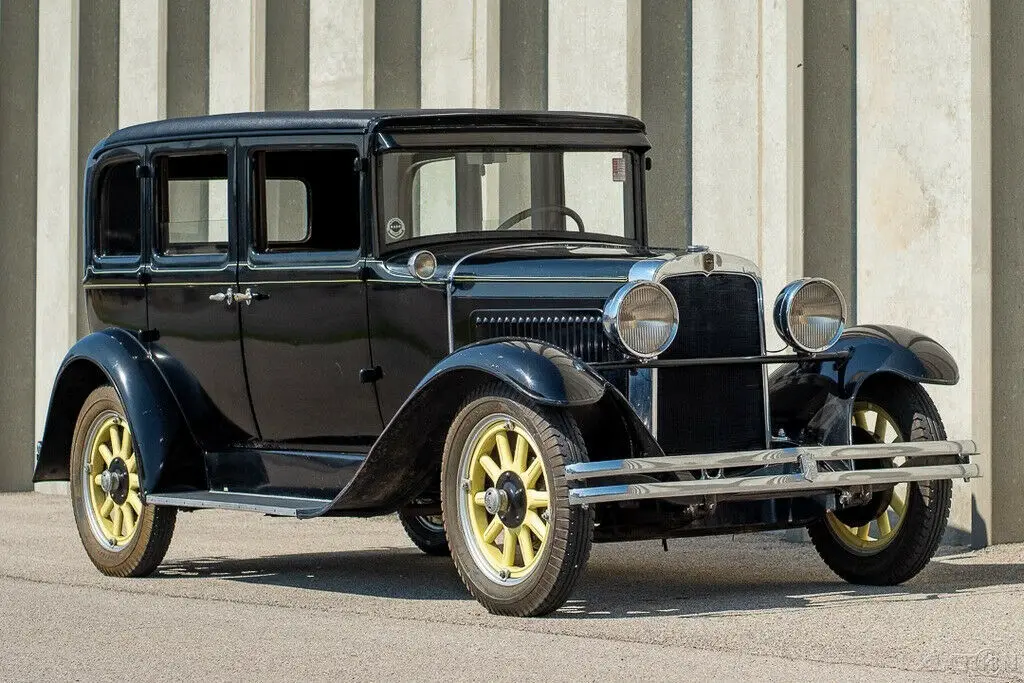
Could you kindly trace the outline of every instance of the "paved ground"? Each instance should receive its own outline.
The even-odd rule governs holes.
[[[573,600],[554,617],[528,620],[492,617],[467,597],[449,560],[424,556],[409,544],[395,519],[297,521],[215,511],[182,514],[165,565],[152,579],[107,579],[94,570],[81,549],[66,497],[31,494],[0,494],[0,680],[163,680],[438,679],[525,680],[667,679],[850,680],[963,680],[966,676],[1005,679],[1024,678],[1024,544],[968,553],[951,547],[913,582],[896,589],[852,587],[839,581],[824,568],[811,547],[762,535],[671,541],[668,554],[656,543],[596,546],[587,576]]]

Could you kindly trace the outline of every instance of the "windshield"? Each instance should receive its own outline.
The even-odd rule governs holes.
[[[492,149],[469,151],[394,151],[381,154],[378,164],[378,227],[383,248],[403,245],[410,240],[443,236],[470,237],[545,233],[543,237],[578,236],[636,239],[633,196],[636,155],[629,150],[553,150],[507,151]]]

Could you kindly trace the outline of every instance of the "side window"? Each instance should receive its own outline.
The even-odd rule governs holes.
[[[161,254],[170,255],[195,254],[227,254],[229,213],[228,158],[227,153],[217,152],[177,156],[161,156],[156,159],[158,247]]]
[[[300,150],[260,151],[253,154],[253,166],[255,195],[254,218],[255,248],[257,252],[273,253],[284,252],[357,251],[360,244],[359,176],[355,169],[356,150],[332,150]]]
[[[140,182],[136,174],[138,160],[132,159],[111,164],[100,170],[96,202],[94,232],[95,256],[137,256],[141,253],[140,198]]]

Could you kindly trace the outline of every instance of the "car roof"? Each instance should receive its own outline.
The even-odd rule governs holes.
[[[330,110],[275,112],[246,112],[161,120],[127,127],[116,131],[97,145],[94,154],[111,147],[151,142],[269,133],[357,132],[371,133],[378,129],[428,128],[441,129],[478,127],[495,128],[586,130],[645,133],[645,126],[641,121],[630,116],[595,113],[542,111],[513,111],[473,109],[449,110]]]

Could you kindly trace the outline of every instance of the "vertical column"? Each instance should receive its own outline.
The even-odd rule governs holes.
[[[855,248],[856,212],[856,80],[856,41],[855,22],[856,6],[854,0],[842,0],[838,2],[810,2],[805,4],[804,27],[804,156],[805,168],[804,205],[804,271],[806,275],[826,277],[836,283],[844,293],[852,314],[856,314],[856,252]]]
[[[37,79],[39,22],[39,6],[36,0],[14,3],[9,0],[0,0],[0,154],[5,161],[0,180],[0,293],[0,387],[0,413],[5,417],[0,424],[0,491],[31,490],[35,411],[33,407],[36,376],[34,359],[36,319],[34,287],[28,284],[35,280],[36,246],[36,165]]]
[[[1024,315],[1020,304],[1021,273],[1024,266],[1024,191],[1019,182],[1024,167],[1024,113],[1020,105],[1024,90],[1020,77],[1024,62],[1024,47],[1020,38],[1024,29],[1024,5],[1010,0],[991,0],[990,31],[986,15],[989,2],[972,3],[975,69],[974,100],[979,106],[972,153],[975,174],[986,170],[985,153],[990,143],[991,176],[979,175],[972,191],[976,201],[975,226],[975,284],[981,291],[975,301],[980,309],[975,316],[975,328],[990,331],[975,342],[990,342],[991,353],[980,343],[974,348],[975,367],[985,372],[977,387],[974,422],[978,434],[990,449],[990,463],[985,479],[975,482],[975,520],[980,522],[974,540],[995,543],[1024,541],[1024,465],[1020,453],[1020,440],[1024,433],[1021,416],[1024,405]],[[986,178],[991,184],[991,240],[987,245],[984,231]],[[984,273],[985,259],[991,259],[990,309],[985,309]],[[991,74],[988,89],[984,80],[985,36],[990,35]],[[984,139],[986,115],[991,120],[991,141]],[[987,90],[991,95],[991,110],[987,112],[983,98]],[[990,387],[982,382],[990,377]]]
[[[660,246],[683,246],[691,241],[691,29],[692,7],[690,0],[644,0],[642,6],[641,101],[642,113],[652,144],[652,169],[646,174],[648,226],[650,243]]]
[[[309,109],[324,109],[341,108],[356,109],[372,107],[374,98],[374,51],[375,41],[373,0],[310,0],[309,43]]]
[[[495,108],[499,103],[499,78],[500,6],[498,0],[422,0],[421,29],[421,106],[428,108],[468,107]]]
[[[379,108],[419,108],[421,89],[421,13],[420,0],[375,0],[374,47],[375,64],[373,73],[375,106]]]
[[[209,2],[192,0],[167,0],[167,18],[166,113],[169,118],[203,115],[207,113],[209,97],[209,57],[210,11]]]
[[[210,0],[209,20],[210,24],[209,57],[209,102],[208,109],[211,114],[245,111],[262,111],[265,107],[265,77],[266,5],[265,0]]]
[[[972,281],[971,186],[971,32],[969,0],[957,0],[941,12],[913,3],[857,3],[857,290],[858,320],[865,323],[896,323],[927,334],[946,346],[960,365],[961,381],[956,387],[928,387],[950,435],[970,434],[972,385],[971,290]],[[964,532],[969,529],[971,514],[967,484],[955,483],[950,528]]]
[[[120,49],[119,72],[119,119],[121,127],[166,118],[167,0],[136,0],[120,3]]]
[[[309,108],[310,102],[309,76],[311,27],[310,22],[310,0],[267,0],[266,77],[266,109],[271,110],[303,110]]]
[[[527,110],[543,110],[547,108],[548,67],[547,62],[548,38],[548,0],[502,0],[500,7],[500,89],[499,104],[502,109]]]
[[[711,0],[693,0],[693,241],[747,257],[757,263],[763,272],[766,310],[771,307],[775,294],[789,280],[802,274],[802,145],[803,125],[802,58],[803,2],[722,3]],[[768,329],[768,348],[781,346],[773,329]]]
[[[35,295],[35,431],[37,438],[42,434],[52,381],[63,357],[77,337],[76,305],[77,281],[78,216],[77,203],[79,176],[77,160],[78,142],[78,30],[79,4],[77,0],[41,0],[39,4],[37,129],[36,242]]]

